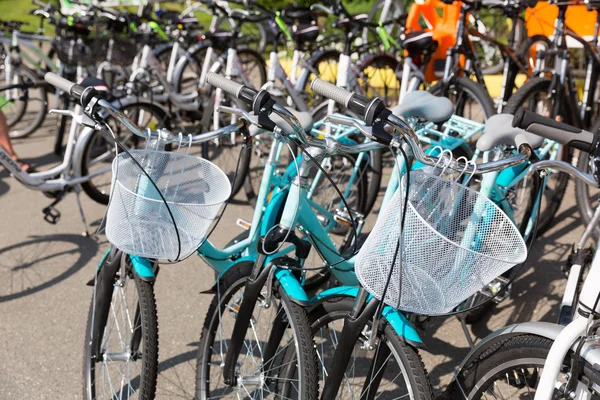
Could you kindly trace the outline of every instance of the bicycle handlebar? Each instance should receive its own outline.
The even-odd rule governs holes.
[[[97,107],[106,112],[122,124],[132,133],[145,139],[157,139],[161,140],[165,143],[174,143],[179,142],[183,144],[206,142],[239,130],[247,123],[243,119],[233,124],[214,131],[191,136],[175,135],[164,129],[160,129],[156,131],[148,129],[141,129],[123,113],[106,100],[96,97],[97,92],[91,87],[86,88],[76,84],[53,73],[46,73],[45,78],[46,82],[69,94],[74,98],[85,108],[95,100],[94,107]]]
[[[416,159],[422,163],[435,166],[439,164],[439,160],[424,154],[420,146],[419,138],[411,127],[401,118],[394,115],[384,108],[380,99],[368,99],[362,96],[344,90],[319,79],[312,82],[311,87],[315,92],[354,109],[368,125],[372,125],[373,121],[382,122],[376,119],[385,116],[387,123],[396,128],[407,141]],[[368,129],[357,127],[361,133],[374,141],[353,145],[347,145],[329,137],[318,139],[306,134],[297,118],[290,111],[272,101],[270,110],[282,118],[292,129],[300,141],[308,145],[325,149],[333,152],[358,153],[381,148],[382,145],[400,147],[401,143],[395,139],[386,142],[371,133]],[[268,94],[263,90],[259,92],[214,73],[208,73],[206,82],[252,105],[253,109],[257,113],[257,105],[261,107],[264,99]],[[467,173],[494,171],[518,165],[528,160],[532,152],[529,145],[520,146],[518,155],[505,159],[476,165],[451,161],[447,164],[449,168]]]
[[[439,164],[439,160],[424,153],[420,145],[420,141],[416,133],[402,118],[395,115],[385,108],[378,98],[372,99],[350,92],[317,78],[311,84],[312,90],[321,95],[335,101],[357,113],[360,118],[364,120],[367,125],[371,125],[375,122],[384,122],[394,127],[396,132],[406,140],[416,160],[424,164],[435,166]],[[482,173],[499,170],[521,164],[530,158],[532,151],[524,137],[520,137],[517,145],[519,149],[519,154],[505,159],[479,164],[462,163],[452,160],[447,164],[448,168],[470,174],[477,172]],[[380,137],[374,136],[370,139],[381,141],[385,145],[396,147],[401,146],[400,140],[391,136],[391,140],[384,140]],[[381,117],[387,120],[381,121]],[[362,134],[366,132],[361,129]]]
[[[590,153],[594,152],[598,143],[598,137],[592,133],[554,120],[523,109],[519,109],[514,116],[512,125],[530,132],[568,146]]]

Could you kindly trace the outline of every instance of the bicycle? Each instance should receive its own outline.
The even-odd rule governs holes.
[[[463,360],[446,394],[451,398],[471,399],[508,393],[518,395],[527,394],[530,398],[534,392],[536,400],[545,400],[559,396],[574,398],[598,396],[599,379],[595,366],[598,358],[597,345],[597,319],[600,295],[595,280],[598,273],[598,256],[594,254],[587,276],[583,280],[586,261],[585,243],[592,237],[600,216],[599,207],[578,242],[574,246],[572,259],[567,266],[570,272],[564,294],[558,323],[528,322],[509,326],[486,336]],[[587,153],[595,153],[594,160],[598,163],[597,135],[526,111],[519,111],[512,124],[535,134],[544,134]],[[532,170],[550,168],[563,171],[593,187],[600,186],[599,174],[591,175],[565,162],[557,161],[543,161],[532,166]]]
[[[595,96],[598,76],[597,71],[600,66],[600,56],[596,48],[598,41],[598,30],[600,26],[600,20],[596,20],[594,39],[589,43],[568,28],[565,23],[568,4],[559,4],[552,46],[546,50],[543,49],[537,52],[533,76],[538,75],[527,82],[515,92],[506,105],[505,112],[514,114],[521,108],[554,118],[558,118],[565,123],[582,128],[590,128],[597,113]],[[566,45],[567,36],[573,38],[581,44],[586,54],[586,77],[584,85],[582,101],[580,103],[569,51]],[[549,212],[540,217],[540,234],[546,230],[559,207],[568,182],[568,175],[560,172],[556,174],[547,199]],[[576,182],[577,190],[577,203],[585,221],[589,221],[593,212],[591,194],[586,186]],[[586,170],[589,157],[581,152],[577,159],[579,168]],[[572,156],[572,151],[564,148],[561,158],[567,162]],[[590,9],[594,9],[595,5],[590,5]]]
[[[101,204],[108,204],[108,197],[104,189],[103,176],[111,169],[105,165],[112,160],[112,150],[103,147],[105,143],[99,142],[93,130],[83,130],[78,134],[78,127],[89,122],[77,107],[74,111],[65,111],[55,110],[51,112],[65,117],[72,117],[73,121],[68,137],[68,141],[64,156],[60,164],[44,172],[24,172],[8,155],[3,149],[0,155],[2,164],[19,182],[31,189],[43,192],[46,196],[53,200],[49,206],[43,209],[44,219],[51,224],[55,224],[60,220],[61,214],[55,207],[69,192],[75,191],[80,214],[84,227],[84,234],[88,235],[88,227],[79,198],[82,189],[91,199]],[[152,104],[139,99],[131,98],[126,98],[113,102],[114,106],[121,108],[126,115],[144,126],[153,125],[160,127],[165,123],[164,114]],[[28,83],[4,86],[0,86],[0,109],[8,111],[9,120],[13,110],[18,113],[23,110],[18,99],[29,98],[28,91],[47,84],[38,82],[34,84]],[[122,135],[117,131],[120,139],[131,145],[136,145],[127,137]],[[81,83],[90,86],[94,83],[88,80]]]
[[[278,249],[282,245],[291,242],[296,245],[297,255],[302,259],[302,254],[298,254],[298,250],[306,247],[297,241],[306,235],[310,242],[333,267],[332,271],[343,284],[356,285],[357,281],[353,271],[353,260],[347,260],[334,250],[334,246],[328,236],[317,223],[312,222],[310,215],[302,212],[305,208],[303,191],[296,180],[292,185],[288,194],[278,229],[271,230],[263,240],[263,252],[267,254]],[[231,332],[231,339],[227,340],[227,352],[224,356],[222,373],[224,385],[234,386],[236,374],[235,370],[236,360],[245,341],[243,337],[249,328],[250,316],[241,312],[261,306],[263,300],[257,300],[259,289],[266,284],[269,288],[269,264],[264,264],[265,254],[256,260],[250,278],[243,278],[237,287],[246,282],[243,298],[234,308],[240,310],[233,324],[233,330],[227,327],[227,332]],[[414,329],[399,312],[390,307],[385,309],[385,315],[391,322],[397,334],[417,344],[420,340]],[[318,160],[331,146],[338,151],[350,152],[363,151],[365,147],[380,146],[371,142],[350,146],[329,142],[311,139],[310,143],[318,147],[310,149],[310,156]],[[371,102],[358,95],[353,95],[332,85],[326,86],[321,80],[320,84],[332,91],[337,91],[338,96],[330,96],[341,100],[342,105],[359,114],[363,113]],[[332,288],[317,296],[313,301],[338,298],[342,295],[361,298],[363,302],[367,300],[366,291],[359,292],[358,287],[346,287]],[[245,93],[239,96],[252,102],[257,96],[256,92],[216,76],[208,76],[211,83],[235,93]],[[510,164],[523,162],[528,158],[527,151],[523,150],[525,152],[507,159],[478,166],[483,172]],[[303,143],[303,132],[291,114],[277,104],[273,104],[272,111],[291,125]],[[437,159],[424,155],[415,141],[411,147],[418,155],[420,161],[429,165],[435,165]],[[213,365],[204,351],[199,351],[199,371],[202,375],[203,369],[200,365]],[[308,162],[304,161],[300,167],[301,177],[307,177],[310,169]],[[271,336],[279,337],[278,325],[261,328],[267,330]],[[375,133],[368,127],[360,127],[361,132],[368,134],[375,139],[380,132]],[[306,303],[308,298],[299,291],[295,296],[296,301]],[[291,228],[297,223],[302,226],[300,238]],[[322,95],[327,95],[332,92],[319,89],[315,83],[312,88]],[[453,164],[456,169],[472,172],[469,166]],[[284,265],[302,267],[302,260],[298,264],[288,260]],[[203,381],[216,382],[201,375],[198,380],[200,385]],[[384,109],[382,102],[371,104],[376,109]],[[405,128],[412,139],[417,140],[413,131],[409,128]],[[369,303],[369,309],[376,307],[377,301],[373,298]],[[219,296],[212,301],[218,305],[210,309],[219,308]],[[218,321],[220,317],[207,317],[207,321]],[[227,310],[231,305],[220,304]],[[330,374],[340,371],[333,368]],[[267,347],[264,354],[271,354]],[[415,359],[414,350],[408,350],[413,351],[411,359]],[[353,347],[356,340],[350,339]],[[210,394],[200,391],[205,397]],[[201,345],[201,350],[209,347]],[[321,361],[318,368],[322,369]]]

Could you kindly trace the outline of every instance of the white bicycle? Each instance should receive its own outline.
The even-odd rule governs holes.
[[[491,398],[495,399],[528,398],[537,400],[562,399],[598,399],[600,395],[600,342],[599,338],[600,318],[600,252],[596,251],[585,280],[583,270],[585,266],[585,245],[600,220],[599,206],[580,239],[575,245],[569,268],[569,275],[563,299],[558,323],[536,322],[520,323],[503,328],[491,334],[474,347],[462,363],[446,393],[452,398],[461,399]],[[512,125],[596,155],[593,161],[595,167],[600,166],[600,154],[598,150],[598,137],[589,132],[583,131],[527,111],[521,111],[515,115]],[[567,173],[585,183],[596,188],[600,186],[598,169],[592,176],[565,162],[548,160],[539,162],[530,167],[532,171],[549,168]]]

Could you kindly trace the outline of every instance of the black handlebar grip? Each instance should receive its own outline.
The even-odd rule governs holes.
[[[593,152],[597,143],[597,136],[590,132],[554,120],[520,108],[514,115],[512,126],[526,130],[528,132],[538,135],[589,153]]]
[[[235,97],[251,105],[252,105],[256,96],[258,92],[251,88],[233,81],[222,76],[214,72],[209,72],[206,78],[206,82],[211,85],[221,89],[226,92]]]
[[[371,104],[374,100],[365,97],[348,91],[331,83],[325,81],[317,78],[311,82],[311,90],[340,104],[359,115],[363,119],[364,119]]]

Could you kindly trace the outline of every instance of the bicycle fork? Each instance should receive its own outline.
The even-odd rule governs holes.
[[[238,312],[224,364],[224,383],[232,387],[237,385],[236,368],[238,358],[244,343],[244,339],[252,318],[253,311],[263,287],[267,284],[267,299],[270,298],[272,290],[273,270],[276,266],[274,262],[264,268],[265,259],[268,254],[275,253],[282,243],[287,242],[294,244],[296,248],[296,257],[300,259],[306,259],[312,246],[296,236],[294,232],[280,228],[273,230],[260,240],[258,246],[259,253],[250,276],[246,282],[243,299]],[[278,313],[268,339],[263,355],[265,365],[263,369],[267,373],[273,369],[272,364],[278,344],[280,343],[289,323]]]
[[[353,353],[353,349],[369,320],[373,319],[381,302],[374,298],[367,303],[368,292],[361,287],[355,300],[352,312],[345,317],[342,332],[339,338],[323,389],[321,400],[334,400],[343,381],[347,366]],[[376,352],[371,360],[366,376],[371,378],[366,379],[359,399],[374,399],[377,391],[378,384],[382,378],[385,364],[389,358],[390,350],[388,346],[376,343],[371,339],[365,345]],[[372,328],[374,333],[378,328],[375,322]],[[371,335],[371,338],[377,336]]]

